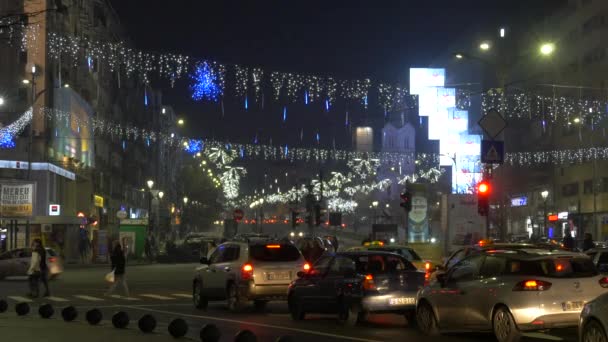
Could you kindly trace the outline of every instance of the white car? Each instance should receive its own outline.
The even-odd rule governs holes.
[[[608,329],[608,292],[585,304],[585,305],[581,313],[579,325],[579,340],[582,342],[608,342],[608,337],[607,333]]]
[[[0,255],[0,279],[13,276],[26,276],[31,258],[31,248],[21,248],[8,251]],[[63,263],[61,258],[52,248],[45,248],[47,256],[47,265],[49,269],[49,279],[57,278],[56,277],[63,272]]]

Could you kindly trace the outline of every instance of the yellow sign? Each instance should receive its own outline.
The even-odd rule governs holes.
[[[104,206],[104,198],[102,196],[94,195],[94,203],[95,207],[98,207],[103,208]]]
[[[0,204],[0,216],[5,217],[27,217],[32,216],[33,212],[34,184],[2,184],[0,187],[1,191]]]

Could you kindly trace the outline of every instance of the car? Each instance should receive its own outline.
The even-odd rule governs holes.
[[[340,321],[348,325],[354,325],[365,320],[367,315],[371,313],[392,313],[405,315],[410,323],[414,321],[416,293],[425,285],[425,273],[420,271],[405,258],[397,254],[379,251],[352,251],[326,254],[320,258],[308,272],[301,272],[298,279],[294,280],[289,287],[288,300],[288,306],[290,314],[293,320],[304,320],[306,313],[330,313],[337,314]]]
[[[13,276],[27,276],[27,271],[29,267],[32,252],[31,248],[20,248],[5,252],[0,255],[0,279]],[[61,257],[51,248],[45,248],[47,259],[47,265],[49,269],[49,279],[53,279],[59,276],[63,271],[63,262]]]
[[[589,257],[584,254],[558,250],[553,251],[542,249],[520,249],[489,252],[471,255],[456,263],[447,273],[439,275],[436,282],[432,283],[419,292],[417,299],[417,320],[420,330],[429,335],[435,335],[440,332],[463,331],[490,331],[494,333],[499,342],[508,342],[517,341],[523,332],[577,326],[580,314],[584,304],[605,293],[608,286],[608,278],[600,275]]]
[[[581,313],[579,324],[579,341],[584,342],[596,342],[600,341],[604,342],[608,341],[608,309],[608,292],[585,304]]]
[[[398,254],[404,257],[415,266],[420,270],[431,273],[435,268],[436,263],[429,260],[423,260],[417,253],[414,249],[406,245],[394,244],[387,244],[381,241],[374,241],[364,244],[363,246],[353,247],[349,250],[360,250],[383,251],[394,253]]]
[[[192,284],[194,306],[199,309],[206,309],[210,300],[226,300],[229,311],[239,311],[248,303],[252,301],[257,309],[263,309],[269,300],[286,300],[289,283],[297,277],[297,273],[310,267],[298,249],[290,242],[256,239],[242,239],[226,242],[218,246],[211,254],[209,258],[201,257],[201,266],[196,268]]]
[[[584,252],[591,258],[593,262],[601,273],[608,273],[608,248],[595,248]]]
[[[195,235],[191,234],[185,238],[183,244],[179,248],[180,256],[185,259],[190,260],[200,260],[200,258],[204,256],[207,257],[209,252],[216,246],[218,238],[200,234]]]

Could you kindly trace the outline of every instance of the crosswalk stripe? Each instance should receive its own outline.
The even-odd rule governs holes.
[[[25,302],[29,303],[34,301],[33,300],[29,298],[18,296],[10,296],[6,297],[9,298],[15,301],[20,302]]]
[[[150,294],[142,294],[139,296],[144,297],[156,299],[163,300],[170,300],[175,299],[170,297],[165,296]]]
[[[50,296],[45,298],[51,301],[58,302],[67,302],[70,300],[68,299],[67,299],[59,297]]]
[[[175,297],[186,298],[191,299],[192,297],[192,295],[190,294],[184,294],[177,293],[175,294],[171,294],[171,296]]]
[[[141,299],[133,297],[128,297],[117,295],[110,295],[111,298],[126,300],[131,301],[138,301]]]
[[[104,301],[104,299],[91,296],[83,295],[74,295],[74,297],[81,299],[87,300],[90,301]]]

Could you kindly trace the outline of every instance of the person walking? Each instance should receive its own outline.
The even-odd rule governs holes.
[[[31,247],[32,251],[29,267],[27,273],[28,277],[29,291],[28,296],[36,299],[39,295],[39,283],[41,275],[41,256],[39,252],[38,245],[36,240],[34,240]]]
[[[585,233],[584,239],[583,242],[583,251],[586,251],[592,249],[596,247],[595,243],[593,242],[593,238],[591,233]]]
[[[563,239],[563,247],[568,250],[573,250],[574,246],[574,240],[572,236],[570,231],[568,231]]]
[[[46,250],[43,245],[41,239],[35,239],[34,241],[36,245],[36,250],[40,256],[40,281],[43,285],[45,290],[44,297],[49,297],[50,293],[48,280],[49,276],[49,269],[47,263],[47,259]]]
[[[114,273],[114,281],[110,287],[106,295],[112,295],[118,286],[118,285],[122,286],[125,296],[129,297],[129,291],[126,279],[125,272],[126,261],[125,256],[123,250],[119,241],[113,241],[113,248],[111,256],[111,266]]]

